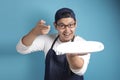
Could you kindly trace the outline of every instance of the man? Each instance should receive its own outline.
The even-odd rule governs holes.
[[[17,45],[17,51],[23,54],[27,54],[36,51],[44,51],[46,57],[45,62],[45,80],[84,80],[83,76],[87,68],[89,62],[90,56],[90,54],[83,55],[73,54],[68,53],[63,55],[56,55],[56,54],[55,50],[58,45],[65,42],[74,41],[84,41],[84,39],[80,37],[75,35],[75,30],[77,26],[77,23],[75,15],[73,11],[74,10],[72,10],[68,8],[62,8],[58,10],[55,15],[55,20],[54,24],[55,28],[58,32],[57,34],[53,34],[49,35],[48,33],[50,29],[50,26],[45,24],[46,22],[43,20],[39,21],[37,25],[26,35],[21,39]],[[74,49],[74,46],[73,47]]]

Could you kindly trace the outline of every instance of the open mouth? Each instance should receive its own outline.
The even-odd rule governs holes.
[[[71,34],[64,34],[65,39],[66,38],[70,37]]]

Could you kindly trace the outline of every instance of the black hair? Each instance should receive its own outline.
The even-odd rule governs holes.
[[[56,24],[58,20],[62,18],[69,18],[69,17],[74,19],[76,21],[75,15],[72,9],[66,8],[62,8],[58,10],[55,15],[55,22]]]

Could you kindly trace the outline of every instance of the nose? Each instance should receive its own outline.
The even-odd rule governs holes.
[[[65,31],[70,31],[70,29],[67,25],[65,28]]]

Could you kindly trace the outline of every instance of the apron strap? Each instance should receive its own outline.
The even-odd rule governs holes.
[[[55,39],[53,43],[52,44],[51,48],[49,49],[52,49],[55,43],[59,37],[59,34]]]
[[[71,41],[72,42],[74,42],[75,35],[74,35]]]

